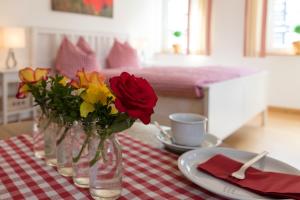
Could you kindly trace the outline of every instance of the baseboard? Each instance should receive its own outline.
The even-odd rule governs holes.
[[[300,115],[300,109],[287,108],[281,107],[269,106],[268,109],[268,111],[273,112],[278,112],[292,114],[296,114]]]

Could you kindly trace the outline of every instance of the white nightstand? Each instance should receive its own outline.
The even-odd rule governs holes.
[[[24,113],[29,113],[33,115],[34,114],[34,110],[32,106],[32,100],[30,99],[20,100],[16,100],[13,95],[9,93],[9,84],[12,83],[18,83],[19,81],[18,73],[18,69],[0,69],[0,81],[2,93],[1,98],[1,106],[0,104],[1,110],[1,117],[3,125],[8,123],[8,117],[14,115],[18,117],[17,119],[19,120],[19,116]],[[14,105],[15,107],[17,109],[14,109]],[[27,105],[22,105],[25,104]]]

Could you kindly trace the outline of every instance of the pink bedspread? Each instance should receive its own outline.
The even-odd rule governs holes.
[[[102,71],[108,79],[113,76],[119,75],[121,72],[125,71],[140,77],[147,79],[159,95],[175,96],[197,98],[202,98],[203,96],[202,87],[208,84],[219,82],[235,78],[249,75],[255,73],[259,71],[258,69],[242,67],[231,68],[227,67],[146,67],[148,68],[132,69],[129,68],[125,69],[106,69]]]

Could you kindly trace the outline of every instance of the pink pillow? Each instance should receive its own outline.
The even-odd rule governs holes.
[[[58,51],[55,64],[56,69],[62,74],[70,78],[75,78],[76,76],[76,72],[81,69],[84,68],[86,72],[87,71],[98,71],[99,69],[96,56],[95,54],[90,48],[83,38],[82,39],[78,41],[78,47],[73,44],[65,37],[62,42]],[[87,54],[87,50],[89,51]]]
[[[77,42],[77,47],[78,47],[83,51],[88,54],[93,53],[94,53],[92,49],[91,49],[89,45],[82,36],[80,36]]]
[[[107,68],[140,68],[140,64],[136,50],[132,47],[131,47],[129,43],[125,42],[124,44],[120,43],[119,41],[115,39],[114,43],[107,58]]]

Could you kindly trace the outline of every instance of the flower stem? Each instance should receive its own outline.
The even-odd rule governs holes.
[[[89,165],[92,166],[99,160],[99,159],[101,155],[104,161],[108,160],[106,158],[106,157],[104,149],[105,138],[100,138],[100,139],[97,149],[96,153],[94,157],[90,162]]]
[[[52,120],[50,119],[52,118],[49,118],[46,124],[41,131],[42,132],[44,132],[49,126]]]
[[[73,162],[75,162],[75,163],[79,161],[77,160],[79,160],[84,149],[88,143],[89,139],[89,136],[87,136],[80,150],[79,154],[75,157],[73,157]]]
[[[65,127],[64,131],[60,138],[58,139],[56,144],[58,145],[63,141],[66,136],[67,133],[70,128],[68,125],[67,127]]]
[[[57,136],[62,129],[64,127],[59,127],[59,128],[56,132],[55,138]]]

